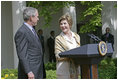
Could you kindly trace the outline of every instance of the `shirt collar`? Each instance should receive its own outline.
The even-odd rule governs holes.
[[[71,40],[62,32],[59,34],[62,35],[65,40],[71,42]],[[75,34],[71,31],[72,35],[72,39],[75,38]]]
[[[64,38],[65,34],[62,32],[59,34],[62,35]],[[73,37],[75,37],[75,35],[71,30],[72,36]]]
[[[32,32],[33,27],[25,22],[24,23]]]
[[[49,36],[53,39],[55,38],[53,36]]]
[[[72,36],[73,37],[75,37],[75,35],[71,30]]]

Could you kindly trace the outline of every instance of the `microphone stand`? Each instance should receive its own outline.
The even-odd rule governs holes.
[[[94,40],[95,43],[97,43],[101,41],[101,39],[97,36],[96,36],[93,34],[87,34],[90,38]]]

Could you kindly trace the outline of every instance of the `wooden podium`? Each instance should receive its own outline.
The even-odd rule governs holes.
[[[84,45],[80,47],[73,49],[71,49],[71,50],[60,53],[59,54],[60,57],[65,57],[72,58],[76,64],[79,64],[81,68],[81,78],[84,79],[98,79],[98,63],[106,56],[111,56],[113,53],[113,51],[111,43],[107,43],[106,46],[107,44],[107,52],[105,56],[101,56],[99,52],[98,45],[99,44],[90,44]]]

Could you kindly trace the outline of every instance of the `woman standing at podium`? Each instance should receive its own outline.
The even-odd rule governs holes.
[[[67,58],[60,58],[60,56],[58,54],[62,52],[67,51],[74,48],[79,47],[80,47],[80,36],[76,33],[71,31],[72,23],[73,23],[72,20],[71,16],[67,13],[68,14],[66,14],[61,17],[60,17],[59,21],[60,29],[63,31],[56,37],[55,42],[55,54],[57,62],[56,67],[57,71],[56,69],[57,78],[60,79],[77,79],[78,77],[78,65],[74,64],[74,63],[71,59]]]

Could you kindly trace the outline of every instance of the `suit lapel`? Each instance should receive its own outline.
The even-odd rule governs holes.
[[[75,39],[79,46],[80,46],[80,38],[77,37],[79,36],[75,33],[74,32],[75,36]]]
[[[36,38],[30,29],[24,24],[23,25],[29,35],[33,41],[34,43],[34,41],[38,43],[36,44],[39,44],[41,48],[41,45],[40,40]]]
[[[34,39],[35,38],[34,35],[30,29],[24,24],[24,27],[30,36]]]
[[[66,50],[70,50],[69,49],[65,40],[63,36],[61,34],[60,36],[60,40],[64,49]],[[75,33],[74,32],[75,36],[75,39],[78,44],[79,47],[80,45],[80,39],[76,36],[79,36]]]
[[[63,36],[61,34],[60,39],[61,43],[62,41],[62,45],[65,50],[68,50],[69,49]]]

